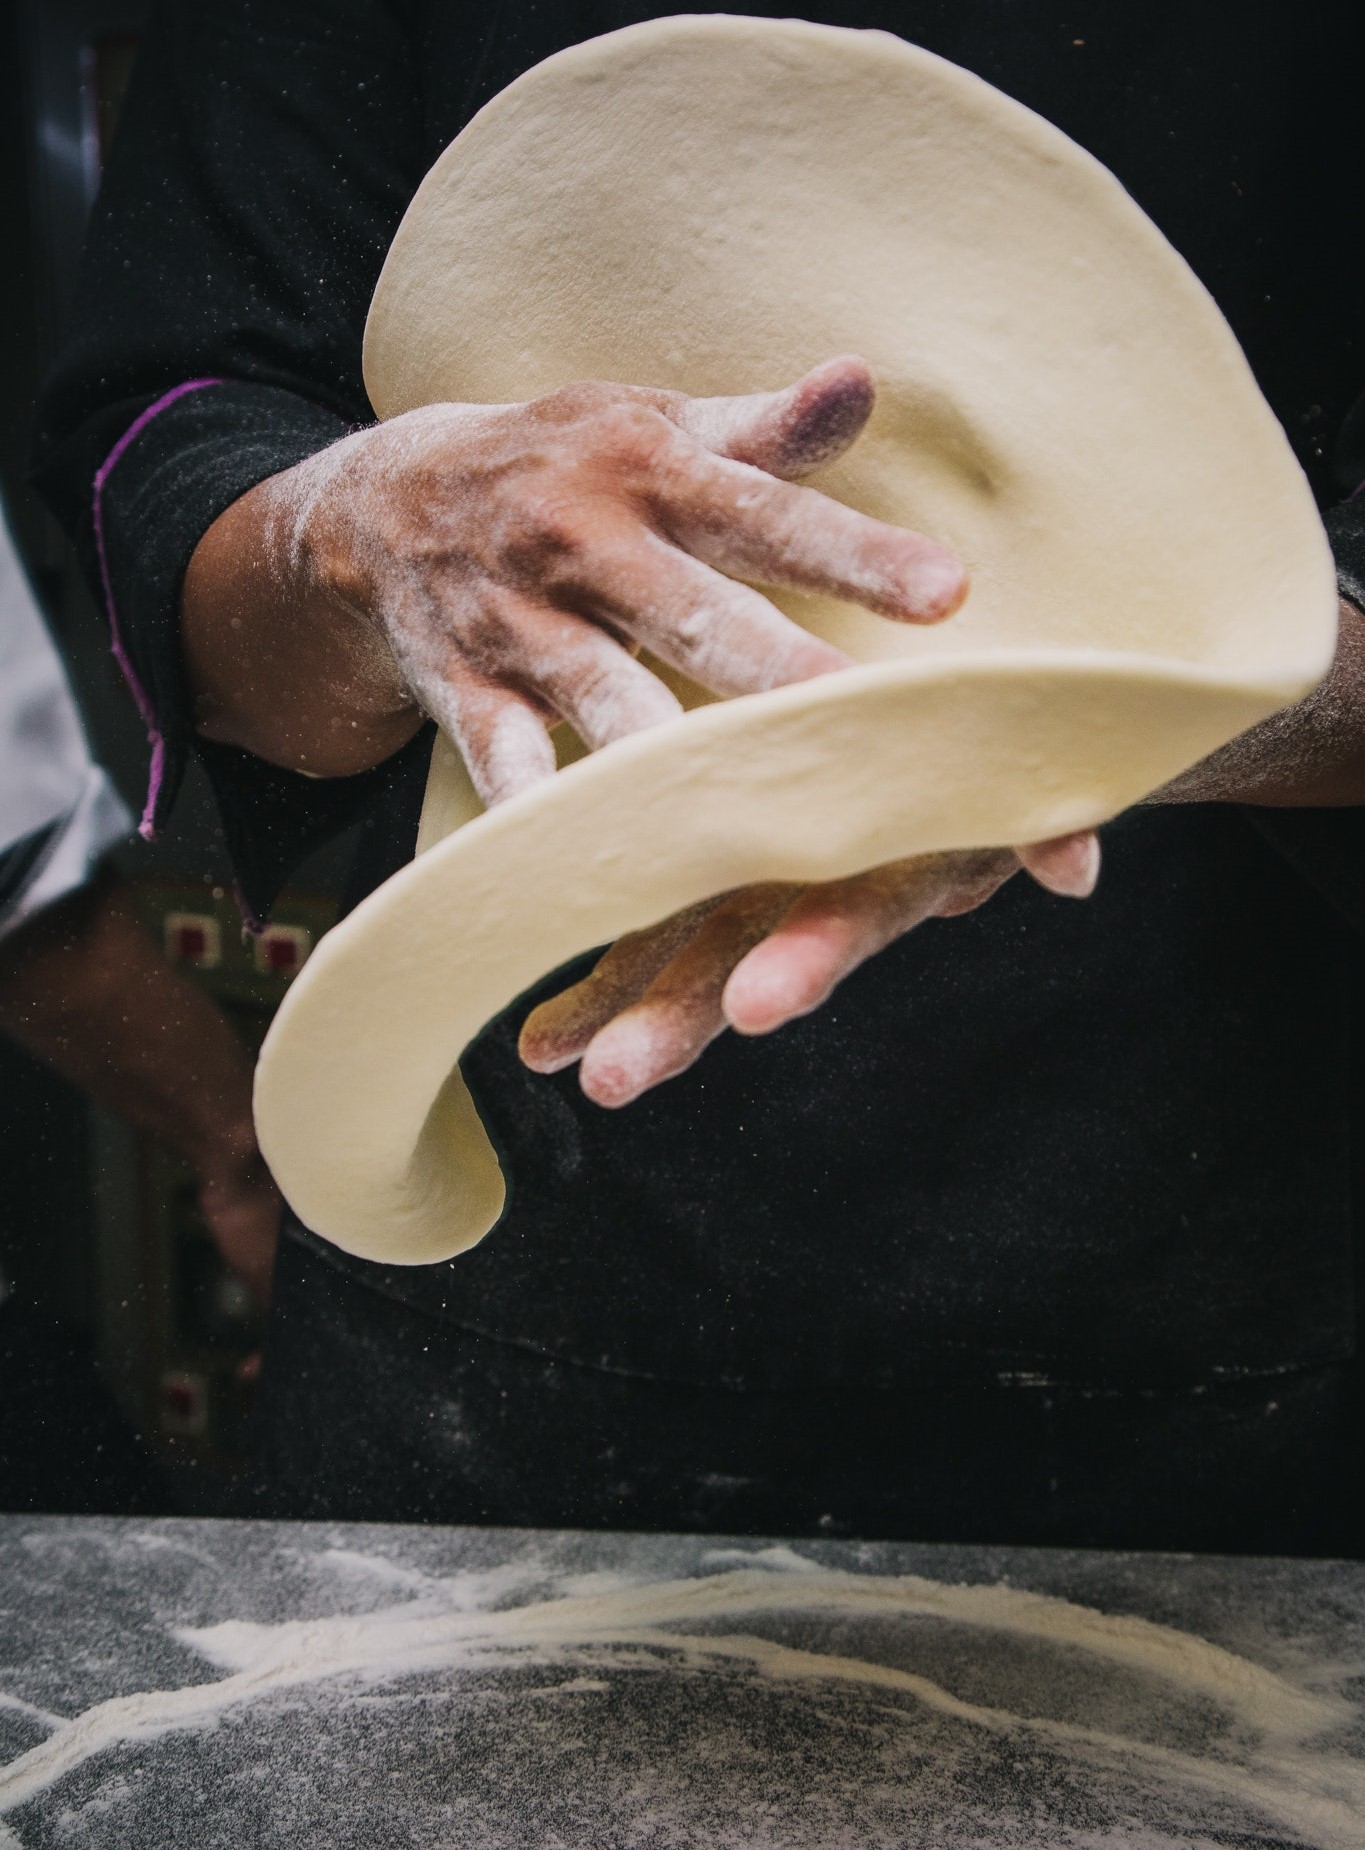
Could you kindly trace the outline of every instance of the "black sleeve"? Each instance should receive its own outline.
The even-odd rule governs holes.
[[[424,168],[419,60],[398,9],[370,0],[172,0],[153,12],[91,225],[74,320],[37,410],[34,479],[71,536],[111,625],[114,647],[148,727],[153,754],[145,833],[164,820],[195,736],[179,641],[178,606],[182,577],[197,541],[218,514],[252,486],[370,419],[359,359],[366,310],[387,246]],[[222,749],[203,753],[252,909],[264,913],[293,861],[354,815],[386,772],[319,783]],[[267,812],[276,820],[268,831],[252,827]]]

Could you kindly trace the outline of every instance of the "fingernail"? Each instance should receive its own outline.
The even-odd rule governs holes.
[[[917,574],[917,588],[919,603],[927,619],[933,621],[943,620],[956,612],[966,599],[970,586],[969,574],[962,564],[949,555],[941,559],[921,564]]]
[[[1065,869],[1065,891],[1068,895],[1080,898],[1090,897],[1096,887],[1100,870],[1101,854],[1098,838],[1092,833],[1079,838],[1068,854]]]
[[[723,996],[722,1007],[728,1025],[741,1035],[760,1036],[773,1031],[791,1019],[793,1013],[788,998],[783,994],[775,993],[772,985],[759,980],[735,984],[733,977]]]
[[[580,1069],[580,1086],[585,1096],[593,1103],[602,1108],[612,1110],[619,1109],[633,1102],[646,1088],[638,1079],[615,1067]]]
[[[790,973],[772,938],[762,941],[731,973],[722,995],[722,1010],[729,1026],[738,1034],[755,1037],[771,1033],[809,1010],[812,1005],[805,996],[794,997]]]
[[[856,375],[838,377],[814,391],[808,402],[801,407],[782,444],[784,466],[793,474],[808,474],[838,457],[857,439],[869,420],[875,403],[875,388],[869,378]]]
[[[570,1066],[578,1056],[577,1050],[568,1050],[551,1042],[522,1041],[518,1047],[519,1058],[529,1070],[540,1075],[552,1075]]]

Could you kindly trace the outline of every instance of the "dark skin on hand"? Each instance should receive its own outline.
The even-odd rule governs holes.
[[[214,522],[195,550],[184,585],[183,632],[202,733],[293,769],[334,777],[373,767],[401,747],[430,714],[457,743],[483,801],[496,804],[554,773],[550,725],[564,719],[591,750],[677,714],[676,697],[635,658],[641,647],[718,695],[753,693],[847,667],[849,658],[788,620],[751,582],[829,593],[896,621],[933,624],[952,615],[968,593],[966,569],[932,539],[871,520],[796,482],[856,442],[872,411],[876,388],[863,360],[833,358],[782,392],[720,400],[592,382],[513,407],[432,405],[361,432],[252,489]],[[1054,841],[917,858],[826,885],[766,885],[727,895],[618,942],[588,978],[532,1012],[521,1035],[521,1057],[538,1072],[578,1063],[584,1092],[603,1106],[620,1106],[690,1065],[724,1028],[760,1035],[818,1007],[851,970],[918,923],[978,907],[1021,869],[1052,893],[1082,898],[1094,889],[1100,858],[1097,836],[1087,831]],[[1338,660],[1322,689],[1174,782],[1157,800],[1327,805],[1365,802],[1365,637],[1359,612],[1344,604]]]
[[[0,1031],[116,1115],[150,1133],[185,1159],[198,1179],[201,1214],[225,1261],[242,1280],[259,1309],[268,1302],[281,1209],[280,1199],[257,1148],[251,1116],[252,1060],[225,1017],[195,985],[168,963],[142,927],[128,892],[112,877],[104,877],[43,911],[0,942]]]

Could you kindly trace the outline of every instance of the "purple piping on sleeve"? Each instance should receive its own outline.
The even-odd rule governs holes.
[[[219,377],[206,377],[180,383],[146,408],[120,437],[94,475],[92,499],[92,524],[106,614],[109,625],[112,652],[147,729],[151,755],[147,796],[138,829],[139,836],[149,840],[155,836],[157,806],[165,773],[166,748],[149,694],[140,681],[123,642],[110,575],[104,534],[103,497],[108,477],[131,445],[157,415],[188,393],[225,382]]]
[[[255,911],[246,897],[239,881],[234,883],[232,891],[234,899],[241,917],[244,939],[262,936],[266,928],[265,922]]]

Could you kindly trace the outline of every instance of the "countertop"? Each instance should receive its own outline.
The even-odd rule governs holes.
[[[277,1846],[284,1850],[578,1850],[835,1846],[994,1850],[1211,1850],[1211,1846],[1365,1848],[1365,1565],[950,1547],[372,1526],[0,1517],[0,1846],[183,1850]]]

